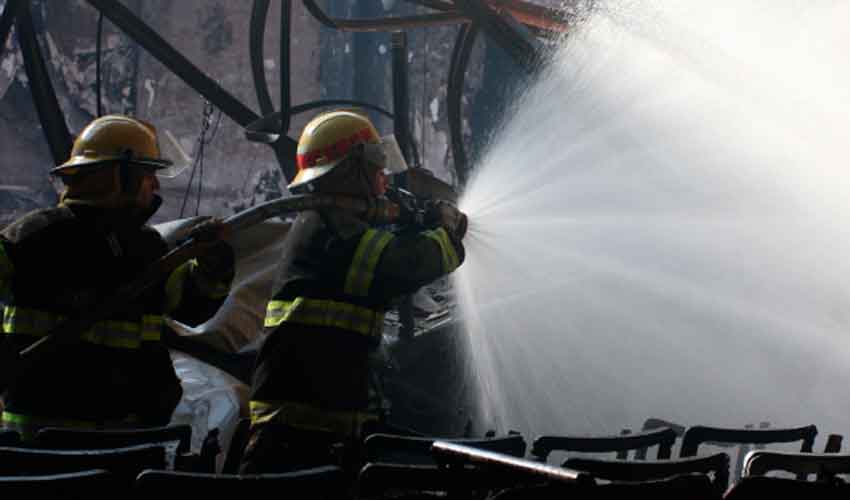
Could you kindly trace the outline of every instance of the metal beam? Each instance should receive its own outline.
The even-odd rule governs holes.
[[[23,2],[20,0],[7,0],[1,17],[0,18],[0,54],[1,56],[4,49],[18,10]]]
[[[407,163],[415,167],[422,167],[420,159],[416,153],[412,137],[409,107],[410,94],[409,89],[408,51],[406,32],[392,32],[391,44],[392,50],[392,70],[394,129],[394,133]]]
[[[30,89],[43,132],[48,143],[55,165],[62,163],[68,159],[72,148],[72,138],[64,118],[64,114],[60,106],[48,73],[35,32],[31,13],[29,5],[25,3],[19,7],[16,18],[16,25],[18,32],[21,51]]]
[[[290,53],[291,23],[291,0],[281,0],[280,7],[280,35],[279,57],[280,79],[280,100],[281,122],[281,134],[287,134],[290,127],[291,118],[290,114],[291,100],[290,78],[291,74]]]
[[[126,7],[116,0],[87,0],[91,5],[134,40],[171,71],[208,100],[234,121],[244,127],[256,120],[260,117],[229,93],[168,43],[144,22]]]
[[[533,74],[540,65],[540,56],[535,46],[521,34],[509,23],[502,18],[499,14],[492,10],[484,0],[455,0],[455,5],[475,23],[504,50],[508,53],[515,62],[528,74]]]

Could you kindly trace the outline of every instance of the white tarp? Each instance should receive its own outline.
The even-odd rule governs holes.
[[[265,222],[240,232],[229,239],[236,256],[236,273],[230,294],[215,316],[199,326],[191,327],[172,320],[168,321],[170,327],[181,336],[188,337],[225,352],[233,353],[256,346],[261,337],[266,306],[281,259],[285,237],[289,229],[289,224],[275,220]],[[183,387],[183,396],[172,418],[172,423],[190,423],[193,428],[192,449],[197,452],[210,430],[219,429],[219,441],[224,451],[228,448],[235,427],[241,417],[247,416],[249,388],[243,383],[221,370],[181,352],[172,351],[172,360]],[[185,237],[189,229],[204,219],[195,218],[175,221],[155,226],[171,244]],[[219,457],[219,468],[227,453],[222,453]]]

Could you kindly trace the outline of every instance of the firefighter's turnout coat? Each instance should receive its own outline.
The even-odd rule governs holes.
[[[259,353],[252,386],[252,423],[274,422],[296,427],[350,435],[366,420],[375,418],[370,411],[370,356],[381,341],[384,313],[392,299],[411,292],[455,270],[464,260],[464,246],[442,228],[396,232],[375,228],[343,212],[304,212],[297,217],[288,236],[275,293],[268,305],[265,326],[268,334]]]
[[[33,425],[101,426],[113,422],[165,425],[181,396],[182,390],[167,349],[162,343],[163,314],[180,310],[214,312],[226,296],[232,277],[233,253],[225,243],[224,248],[217,251],[230,267],[229,276],[218,280],[209,276],[225,276],[229,273],[207,273],[196,260],[185,263],[164,282],[152,287],[118,313],[83,333],[77,342],[45,357],[26,377],[17,377],[4,388],[4,424]],[[60,206],[30,213],[0,232],[0,299],[3,320],[1,341],[19,350],[33,343],[70,316],[93,308],[122,285],[132,280],[168,250],[166,243],[155,230],[115,209],[108,210],[84,205]]]

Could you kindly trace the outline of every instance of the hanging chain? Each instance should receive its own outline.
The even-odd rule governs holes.
[[[185,209],[196,173],[198,173],[198,185],[195,215],[199,215],[199,211],[203,187],[203,174],[205,151],[205,147],[211,143],[217,132],[220,124],[222,115],[220,111],[215,122],[215,126],[210,134],[210,128],[213,127],[213,119],[216,109],[212,102],[205,99],[202,115],[201,126],[196,145],[196,152],[193,162],[191,174],[185,191],[180,213],[180,217],[183,217]]]

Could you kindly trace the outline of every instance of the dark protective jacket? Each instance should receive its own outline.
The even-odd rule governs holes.
[[[210,279],[197,261],[189,261],[173,272],[168,280],[150,288],[131,304],[83,334],[80,341],[62,349],[61,353],[50,354],[26,377],[17,377],[4,390],[5,410],[2,420],[24,424],[46,422],[91,422],[137,420],[142,424],[165,425],[183,393],[168,351],[161,341],[163,314],[192,302],[202,308],[213,309],[223,301],[230,283]],[[88,310],[102,301],[122,285],[132,280],[168,250],[166,243],[155,230],[118,212],[80,205],[62,206],[31,212],[0,232],[0,300],[3,310],[3,335],[0,339],[20,351],[58,325],[69,315]],[[233,264],[232,251],[227,247],[231,268]]]
[[[275,293],[268,306],[266,328],[269,334],[259,352],[252,387],[252,415],[255,423],[263,418],[255,407],[287,405],[294,422],[288,416],[283,422],[299,426],[297,414],[302,412],[305,420],[315,420],[317,428],[334,427],[321,425],[317,412],[342,414],[365,411],[369,406],[370,357],[381,339],[384,312],[393,298],[412,292],[457,268],[465,258],[462,244],[440,228],[395,233],[370,227],[352,216],[339,212],[305,212],[298,216],[287,238],[285,253]]]

